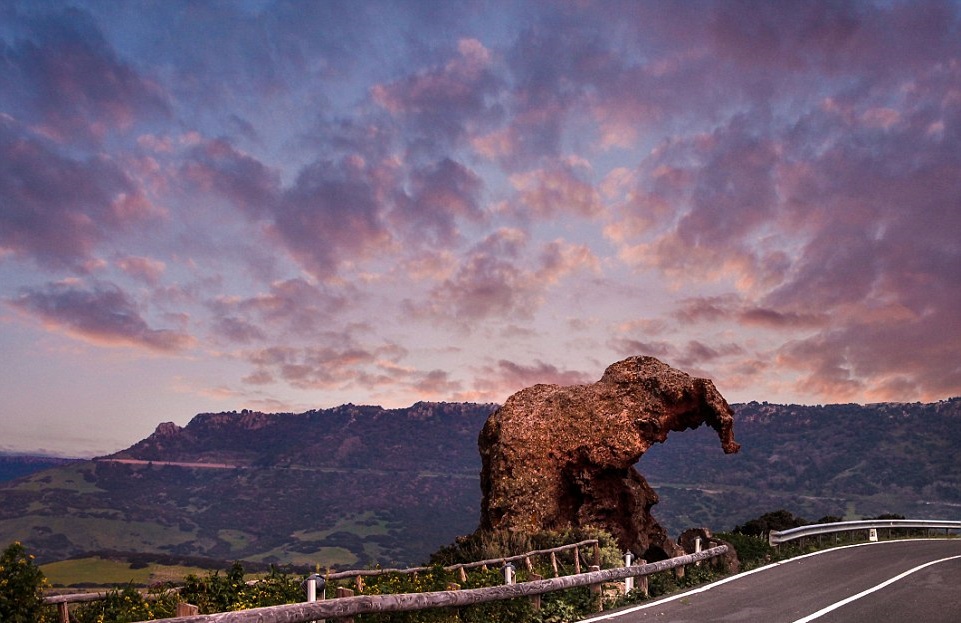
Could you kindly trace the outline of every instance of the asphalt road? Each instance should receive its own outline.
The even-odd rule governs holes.
[[[674,623],[735,622],[768,623],[883,623],[892,622],[961,623],[961,538],[880,542],[829,550],[779,563],[664,599],[605,613],[585,620],[600,623],[627,623],[658,621]]]

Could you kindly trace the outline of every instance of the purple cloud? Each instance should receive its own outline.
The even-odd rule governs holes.
[[[404,306],[413,314],[441,319],[462,324],[488,317],[529,319],[540,305],[547,289],[572,272],[583,269],[595,270],[598,264],[592,252],[584,246],[555,241],[542,246],[532,268],[524,268],[524,253],[529,243],[528,237],[521,231],[514,229],[501,229],[486,238],[470,249],[453,275],[431,289],[427,301],[407,301]]]
[[[63,331],[91,343],[110,346],[128,346],[166,353],[175,353],[191,347],[195,340],[185,331],[151,328],[142,315],[137,303],[118,287],[110,283],[96,282],[91,289],[84,289],[69,283],[48,284],[44,289],[24,289],[20,297],[7,301],[15,308],[38,319],[50,328]]]
[[[272,283],[266,292],[247,297],[220,297],[208,302],[207,306],[214,315],[216,331],[222,336],[242,344],[262,339],[269,335],[292,335],[301,338],[310,338],[324,332],[329,326],[334,315],[346,306],[345,293],[333,293],[321,286],[312,285],[301,279],[290,279]]]
[[[369,348],[359,345],[348,334],[328,334],[320,338],[324,344],[305,348],[284,346],[274,346],[250,352],[247,356],[248,361],[256,366],[256,370],[246,378],[246,382],[253,384],[263,384],[279,380],[293,387],[301,389],[342,389],[362,387],[371,392],[382,386],[410,380],[411,373],[397,365],[397,361],[406,354],[405,350],[389,343],[375,348]]]
[[[0,117],[0,182],[0,245],[18,256],[31,259],[44,267],[83,270],[83,264],[89,261],[98,243],[136,223],[146,222],[155,212],[135,182],[112,160],[100,155],[77,159],[63,155],[50,143],[36,138],[19,128],[8,118]]]
[[[664,270],[675,284],[731,280],[739,294],[725,305],[698,298],[681,309],[677,319],[685,322],[735,320],[743,325],[810,333],[778,350],[780,361],[802,375],[796,390],[830,399],[848,399],[857,395],[889,397],[908,390],[912,397],[939,397],[956,378],[955,366],[945,360],[944,348],[959,349],[956,315],[961,258],[961,213],[956,208],[961,192],[961,100],[951,95],[961,77],[957,63],[945,65],[930,49],[948,58],[961,58],[961,41],[943,35],[959,25],[958,12],[938,3],[915,13],[902,4],[881,10],[865,5],[826,6],[809,3],[782,14],[762,5],[756,17],[736,24],[717,12],[715,43],[741,73],[731,77],[749,99],[733,100],[746,110],[707,133],[665,140],[640,167],[631,201],[623,203],[625,227],[620,230],[621,242],[637,240],[637,246],[623,245],[622,256]],[[933,40],[887,65],[877,62],[890,38],[894,50],[927,36]],[[785,68],[795,72],[776,93],[751,89]],[[818,71],[827,77],[815,90],[802,90],[794,78]],[[902,16],[915,30],[892,32],[896,16]],[[939,330],[939,340],[924,339],[922,327]],[[890,344],[906,349],[911,342],[910,354],[895,356]],[[787,45],[794,38],[805,38],[806,46]],[[666,209],[667,220],[650,216]],[[868,57],[877,69],[863,66]]]
[[[483,366],[477,369],[469,390],[457,395],[457,399],[472,401],[488,401],[501,403],[512,394],[522,389],[539,383],[560,385],[564,386],[591,383],[597,380],[588,373],[574,370],[565,370],[554,365],[538,360],[528,366],[509,360],[498,360],[496,364]]]
[[[503,84],[492,70],[493,56],[477,39],[461,39],[457,44],[457,53],[444,63],[387,84],[375,85],[370,92],[374,100],[392,115],[410,123],[414,132],[409,138],[409,145],[416,148],[421,145],[428,147],[455,145],[468,136],[482,131],[502,116],[503,111],[495,101]]]
[[[101,141],[108,130],[128,130],[140,118],[167,118],[171,111],[164,93],[156,84],[144,78],[132,67],[119,58],[87,11],[71,7],[41,16],[26,11],[19,15],[14,11],[14,24],[19,27],[20,38],[12,46],[0,40],[0,93],[0,100],[19,115],[41,125],[44,132],[60,140],[75,139]]]
[[[409,242],[416,246],[422,245],[429,248],[442,248],[452,246],[460,240],[458,220],[480,223],[486,215],[480,204],[483,182],[477,174],[461,164],[446,158],[431,166],[415,170],[411,174],[411,194],[400,196],[390,216]]]

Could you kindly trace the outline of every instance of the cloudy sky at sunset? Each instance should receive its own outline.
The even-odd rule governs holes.
[[[149,434],[163,420],[184,424],[197,412],[230,410],[299,411],[348,403],[403,407],[420,400],[498,402],[531,383],[591,383],[615,360],[642,353],[713,380],[727,400],[814,403],[937,400],[961,394],[961,4],[954,2],[523,2],[23,1],[0,2],[0,450],[39,450],[79,456],[116,451]]]

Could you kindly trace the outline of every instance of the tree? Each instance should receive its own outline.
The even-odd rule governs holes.
[[[28,554],[20,542],[12,542],[0,556],[0,621],[7,623],[39,623],[45,620],[43,590],[46,585],[46,580],[42,572],[33,562],[33,556]]]
[[[770,531],[775,530],[780,531],[805,525],[808,522],[802,518],[795,516],[787,510],[782,509],[773,512],[769,512],[734,528],[734,532],[754,536],[766,536]]]

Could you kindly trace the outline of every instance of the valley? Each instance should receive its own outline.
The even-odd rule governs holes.
[[[408,565],[424,562],[432,552],[478,527],[480,494],[477,434],[495,404],[419,403],[403,410],[351,405],[299,414],[222,413],[197,415],[185,428],[162,423],[154,434],[121,452],[89,461],[67,461],[0,484],[0,541],[21,540],[41,563],[92,557],[217,568],[230,561],[329,568]],[[736,405],[735,434],[743,447],[737,455],[724,455],[717,447],[716,434],[705,428],[672,434],[666,443],[653,446],[636,465],[660,496],[653,513],[672,535],[695,525],[719,531],[780,507],[813,521],[826,515],[848,518],[894,513],[913,517],[955,519],[961,512],[961,466],[955,449],[961,446],[961,398],[936,403],[804,406],[755,403]]]

